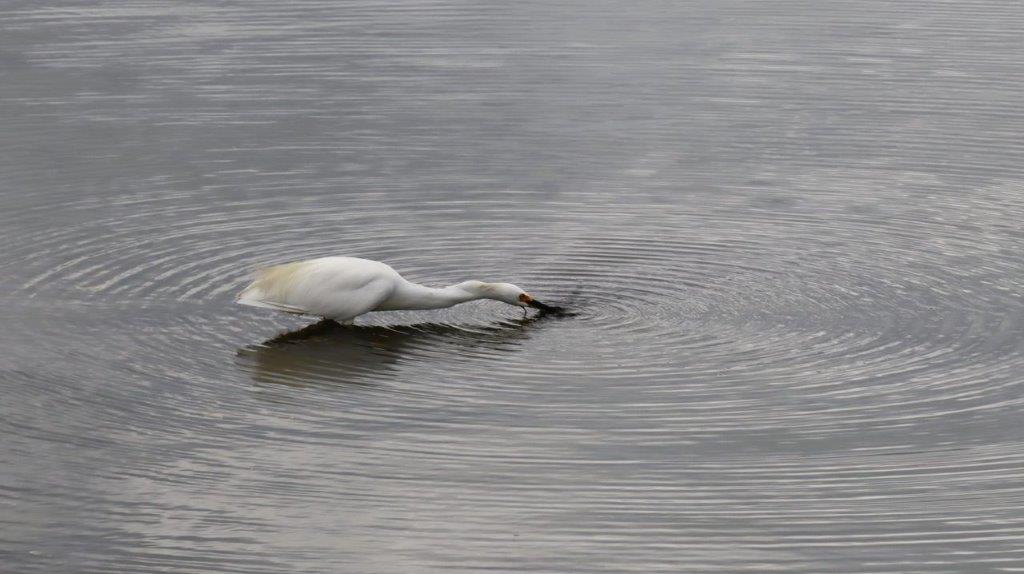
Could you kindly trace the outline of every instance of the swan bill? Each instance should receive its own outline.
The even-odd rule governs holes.
[[[526,303],[531,307],[538,309],[543,312],[552,313],[561,313],[567,310],[563,307],[548,305],[537,300],[532,298]]]

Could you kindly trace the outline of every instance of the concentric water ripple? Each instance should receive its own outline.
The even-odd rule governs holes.
[[[1012,571],[1024,568],[1024,431],[1019,423],[1024,393],[1024,204],[1021,9],[993,2],[665,4],[519,3],[196,3],[188,9],[132,1],[81,6],[21,4],[0,8],[0,109],[7,127],[0,137],[0,319],[0,431],[0,568],[20,572],[399,572]],[[542,316],[489,301],[435,311],[368,315],[354,328],[235,306],[232,298],[258,266],[337,253],[384,260],[410,279],[438,286],[472,278],[509,281],[574,310],[571,316]]]

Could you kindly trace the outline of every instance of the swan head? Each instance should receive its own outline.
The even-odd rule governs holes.
[[[480,297],[500,301],[515,306],[536,308],[545,311],[555,311],[559,309],[540,302],[535,299],[523,289],[511,283],[489,283],[478,281],[468,281],[458,285],[461,289]]]

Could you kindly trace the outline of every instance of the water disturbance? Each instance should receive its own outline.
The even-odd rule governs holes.
[[[129,0],[90,3],[10,2],[0,8],[0,397],[0,570],[15,572],[709,572],[713,571],[900,572],[1020,571],[1024,566],[1024,227],[1024,42],[1024,6],[1010,2],[447,2],[160,2]],[[574,314],[546,317],[494,302],[366,316],[353,329],[232,304],[257,266],[328,255],[352,255],[385,261],[412,280],[440,286],[468,279],[510,281]]]

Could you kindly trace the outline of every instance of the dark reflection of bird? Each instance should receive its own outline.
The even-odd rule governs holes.
[[[365,384],[384,378],[395,371],[395,364],[405,356],[419,349],[424,354],[436,352],[457,356],[461,352],[490,352],[495,354],[511,352],[530,336],[530,326],[545,319],[543,315],[503,321],[489,326],[465,328],[452,325],[432,323],[391,327],[374,326],[358,327],[347,326],[325,319],[297,330],[283,333],[260,344],[247,346],[238,351],[238,364],[249,371],[256,384],[280,384],[301,387],[344,383]]]

